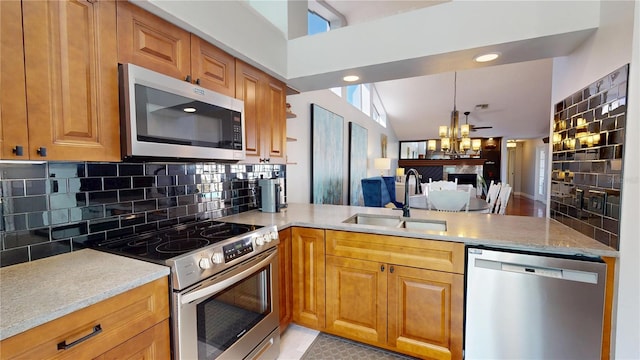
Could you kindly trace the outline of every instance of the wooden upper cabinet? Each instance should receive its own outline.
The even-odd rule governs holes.
[[[231,97],[235,97],[235,83],[234,79],[235,71],[235,58],[227,53],[192,34],[191,37],[191,65],[192,81],[201,86],[221,93]]]
[[[196,36],[126,1],[118,1],[117,9],[118,45],[118,62],[135,64],[160,73],[196,84],[203,87],[232,97],[235,96],[235,61],[234,57]]]
[[[0,159],[28,159],[29,143],[28,136],[25,79],[22,19],[21,3],[17,1],[0,1],[0,82]],[[21,147],[23,152],[22,157],[13,152],[16,147]]]
[[[244,101],[245,133],[246,156],[250,157],[247,162],[260,162],[277,163],[285,163],[286,137],[286,87],[284,83],[249,65],[236,59],[236,98]]]
[[[269,77],[268,81],[266,105],[267,109],[266,116],[267,114],[265,131],[269,134],[269,140],[267,149],[269,157],[273,160],[274,158],[283,160],[285,156],[286,136],[286,88],[284,83]]]
[[[247,156],[262,156],[261,141],[261,133],[259,117],[263,112],[262,103],[260,100],[262,97],[261,72],[253,67],[236,59],[236,72],[235,76],[236,86],[236,98],[244,101],[245,135],[245,147]]]
[[[29,151],[31,159],[62,160],[100,160],[115,161],[120,160],[117,55],[116,30],[116,3],[109,0],[88,2],[70,0],[66,1],[26,1],[22,2],[25,59],[26,93],[28,107]]]
[[[118,57],[118,63],[131,63],[177,78],[184,80],[190,75],[190,44],[191,40],[190,33],[126,1],[117,1]]]

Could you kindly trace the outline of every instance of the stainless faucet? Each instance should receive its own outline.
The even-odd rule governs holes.
[[[415,181],[416,185],[415,194],[422,194],[420,183],[420,176],[417,170],[412,168],[407,171],[405,182],[405,189],[404,198],[405,202],[402,208],[403,212],[403,217],[410,217],[409,191],[409,182],[410,176],[412,173],[415,177]]]

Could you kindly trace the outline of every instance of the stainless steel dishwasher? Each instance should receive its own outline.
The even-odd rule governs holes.
[[[600,359],[602,336],[606,271],[606,264],[600,259],[577,257],[554,257],[544,254],[509,252],[505,250],[474,247],[467,247],[467,254],[464,355],[466,359]]]

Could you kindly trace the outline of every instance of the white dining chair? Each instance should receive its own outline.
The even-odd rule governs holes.
[[[432,182],[430,177],[429,181],[428,186],[429,191],[434,190],[457,190],[457,178],[453,181],[444,181],[444,180]]]
[[[489,208],[485,211],[483,212],[489,213],[493,213],[500,190],[501,186],[501,183],[495,183],[492,179],[489,188],[487,192],[486,200],[489,205]]]
[[[511,195],[512,187],[508,184],[503,184],[500,189],[500,191],[496,201],[495,207],[493,211],[494,214],[499,214],[504,215],[506,210],[507,205]]]
[[[469,209],[470,191],[458,190],[434,190],[429,192],[429,196],[427,197],[428,207],[429,210],[434,209],[438,211],[455,212],[459,212],[461,211],[468,212]]]

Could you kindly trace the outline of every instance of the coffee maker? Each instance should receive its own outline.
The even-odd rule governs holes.
[[[280,212],[282,205],[281,198],[281,194],[282,190],[279,179],[275,178],[276,179],[258,179],[258,194],[257,198],[259,211],[267,212]]]

